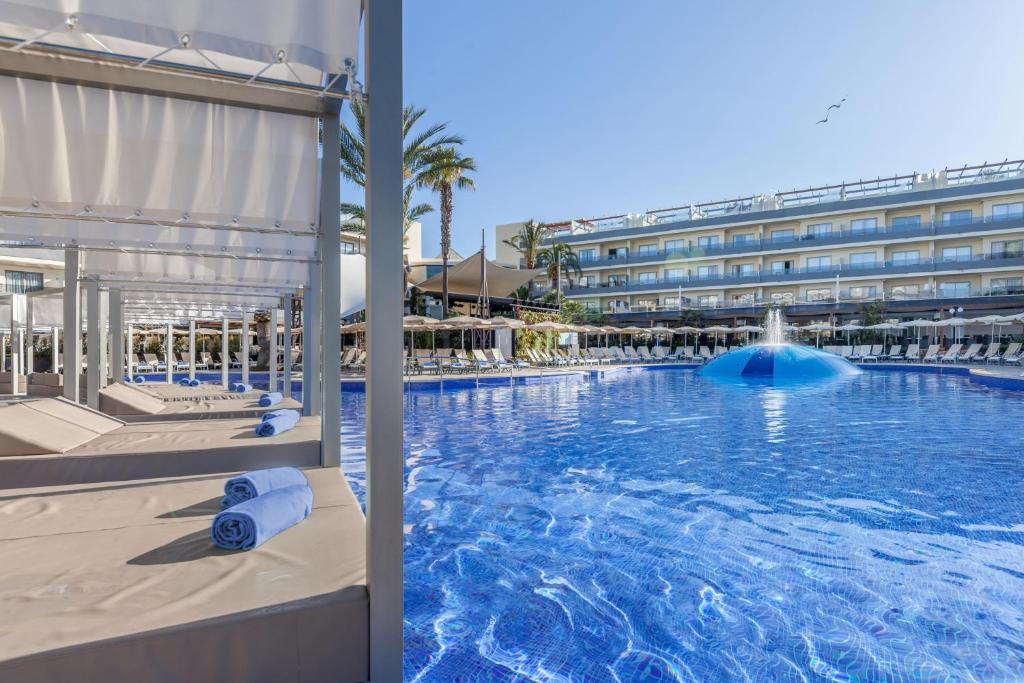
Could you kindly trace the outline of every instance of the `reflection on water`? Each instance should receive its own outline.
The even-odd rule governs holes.
[[[1022,415],[1023,395],[980,388],[959,377],[873,371],[834,385],[783,388],[710,383],[691,372],[659,370],[626,374],[612,381],[574,382],[410,395],[407,402],[406,669],[410,680],[433,681],[736,681],[1023,680],[1024,668],[1024,474],[1020,462],[1024,438],[1008,417]],[[363,395],[343,395],[344,467],[361,496]]]

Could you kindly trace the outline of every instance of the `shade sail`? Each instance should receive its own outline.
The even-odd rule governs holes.
[[[10,77],[0,77],[0,133],[4,149],[0,171],[0,207],[43,217],[106,216],[117,219],[134,218],[137,223],[164,221],[311,231],[317,222],[317,133],[315,121],[303,117],[232,106]],[[41,233],[74,238],[82,225],[70,219],[67,224]]]
[[[5,36],[24,39],[35,38],[46,32],[39,40],[52,44],[94,51],[104,50],[145,59],[155,58],[164,63],[222,69],[251,75],[264,68],[263,77],[292,82],[319,82],[321,73],[341,73],[346,60],[358,60],[360,0],[219,0],[215,2],[191,0],[0,0],[0,28]]]
[[[543,270],[522,270],[504,267],[486,259],[485,273],[488,293],[492,296],[505,297],[510,295],[517,289],[543,274]],[[472,256],[448,268],[448,293],[466,295],[478,295],[481,289],[481,262],[483,255],[479,251]],[[442,289],[442,274],[439,273],[416,284],[417,289],[433,293],[440,293]]]

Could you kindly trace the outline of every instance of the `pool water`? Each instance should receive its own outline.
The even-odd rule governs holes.
[[[413,681],[1024,681],[1024,434],[1024,393],[981,387],[958,375],[876,370],[823,386],[780,387],[716,383],[684,369],[619,371],[603,378],[406,394],[406,678]],[[364,477],[362,441],[364,394],[343,394],[344,469],[361,497]]]

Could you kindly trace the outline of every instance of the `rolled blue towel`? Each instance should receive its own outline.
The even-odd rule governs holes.
[[[225,495],[221,502],[221,507],[225,509],[281,488],[299,485],[309,485],[305,475],[298,469],[291,467],[278,467],[266,469],[251,471],[227,480],[224,486]]]
[[[141,384],[146,382],[146,378],[140,375],[136,375],[134,378],[133,382],[136,384]]]
[[[178,384],[181,386],[187,387],[191,386],[189,378],[186,377],[179,380]]]
[[[278,403],[283,400],[283,395],[279,392],[269,392],[261,395],[259,402],[259,407],[270,407]]]
[[[263,414],[260,421],[266,421],[275,417],[299,412],[292,409],[277,409],[279,410],[269,411]]]
[[[231,391],[235,393],[246,393],[252,390],[252,385],[239,382],[231,384]]]
[[[126,383],[131,383],[133,382],[133,378],[127,375],[123,376],[123,381]]]
[[[262,437],[267,437],[276,435],[291,429],[296,425],[300,418],[299,412],[294,410],[280,412],[282,413],[274,416],[257,424],[255,430],[256,435]]]
[[[192,387],[196,387],[200,386],[201,382],[199,379],[192,378],[189,382],[189,386]]]
[[[215,545],[226,550],[249,550],[257,547],[277,534],[304,520],[312,512],[313,494],[309,485],[294,485],[271,491],[222,511],[215,516],[211,529],[211,537]]]

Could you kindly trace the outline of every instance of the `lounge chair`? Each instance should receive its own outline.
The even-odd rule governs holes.
[[[141,373],[146,373],[153,372],[156,368],[151,363],[140,354],[136,355],[135,371]]]
[[[997,362],[1001,364],[1018,362],[1020,351],[1022,344],[1019,342],[1010,342],[1002,354],[991,358],[986,362]]]
[[[640,346],[637,350],[638,355],[640,360],[643,362],[654,363],[657,359],[652,356],[649,350],[646,346]]]
[[[988,345],[986,352],[982,355],[980,355],[975,359],[979,362],[987,363],[994,359],[998,358],[1002,343],[994,342]]]
[[[145,359],[151,367],[155,368],[156,372],[162,372],[166,371],[167,367],[166,363],[154,354],[143,354]]]
[[[189,368],[189,364],[190,354],[184,353],[177,356],[174,360],[175,365],[174,366],[176,371],[187,371]]]
[[[588,352],[591,358],[593,358],[599,365],[604,364],[611,364],[612,359],[608,358],[604,353],[604,349],[597,347],[592,349],[588,349]]]
[[[367,357],[367,351],[359,351],[356,356],[355,360],[351,364],[348,369],[357,370],[364,370]]]
[[[476,360],[484,364],[486,368],[500,370],[511,370],[514,366],[503,359],[499,362],[492,357],[488,357],[488,354],[484,350],[478,349],[473,349],[473,355]]]
[[[938,363],[942,352],[940,344],[931,344],[920,361],[923,363],[933,362]]]
[[[979,343],[973,343],[963,352],[958,354],[956,358],[956,362],[969,363],[976,359],[979,354],[983,344]]]
[[[441,370],[441,364],[435,356],[433,351],[429,349],[415,349],[415,355],[412,359],[415,369],[419,372],[439,373]]]
[[[659,362],[663,362],[668,360],[670,355],[669,350],[665,347],[655,346],[652,351],[652,356],[654,360]]]
[[[636,351],[633,346],[627,345],[622,349],[627,360],[634,362],[639,362],[641,359],[639,355]]]
[[[705,345],[699,346],[699,354],[705,361],[712,358],[712,354],[710,349]]]
[[[202,363],[202,367],[207,368],[205,369],[214,368],[215,369],[220,368],[220,363],[214,359],[211,353],[207,352],[201,352]],[[197,369],[201,366],[197,364]]]
[[[493,348],[490,352],[492,357],[496,362],[503,363],[507,363],[519,369],[525,369],[531,367],[530,363],[520,358],[507,359],[499,348]]]
[[[956,362],[961,350],[964,346],[961,344],[953,344],[947,351],[945,354],[939,357],[937,362],[944,363],[952,363]]]

